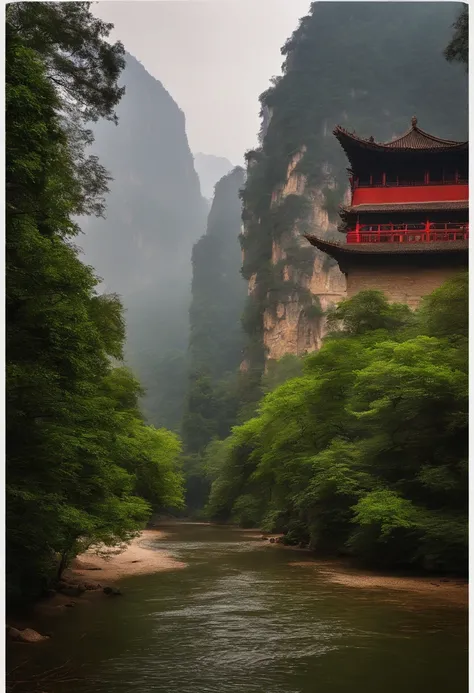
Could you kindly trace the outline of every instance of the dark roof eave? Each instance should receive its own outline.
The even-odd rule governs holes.
[[[469,200],[458,200],[457,201],[431,202],[397,203],[362,204],[346,207],[340,207],[341,218],[351,214],[378,212],[412,212],[451,211],[461,211],[469,209]]]
[[[424,243],[371,243],[343,244],[335,242],[330,242],[319,238],[313,235],[305,235],[304,237],[314,246],[337,260],[340,257],[351,255],[391,255],[396,254],[405,255],[455,253],[459,254],[468,252],[469,246],[468,240]]]

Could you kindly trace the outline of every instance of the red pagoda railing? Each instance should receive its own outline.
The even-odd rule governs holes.
[[[419,181],[401,180],[381,182],[371,182],[366,180],[362,181],[358,180],[353,180],[353,189],[366,188],[399,187],[418,187],[456,185],[468,185],[468,180],[464,178],[453,179],[435,180],[431,180],[423,182]]]
[[[355,230],[348,232],[346,238],[348,244],[359,243],[385,242],[406,243],[452,241],[467,240],[469,235],[468,224],[458,223],[442,223],[429,222],[417,224],[401,224],[357,225]]]

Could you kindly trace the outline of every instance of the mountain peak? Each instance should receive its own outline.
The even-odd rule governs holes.
[[[200,181],[202,194],[207,200],[212,200],[214,193],[214,188],[217,182],[235,167],[227,158],[210,154],[199,152],[194,155],[194,165]]]

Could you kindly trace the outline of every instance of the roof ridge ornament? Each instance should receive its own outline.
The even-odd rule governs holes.
[[[411,119],[412,128],[415,129],[417,126],[418,120],[415,114]]]

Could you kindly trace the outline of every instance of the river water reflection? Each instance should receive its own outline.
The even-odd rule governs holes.
[[[167,540],[155,542],[156,549],[170,551],[177,559],[189,563],[186,569],[122,580],[125,596],[120,599],[101,599],[79,607],[47,624],[54,637],[48,642],[28,647],[29,670],[51,669],[70,659],[69,667],[77,680],[48,687],[55,693],[341,693],[465,693],[467,689],[467,622],[465,610],[406,593],[357,589],[327,582],[318,572],[291,565],[300,556],[282,548],[270,547],[239,530],[201,525],[179,524],[162,528],[170,532]]]

